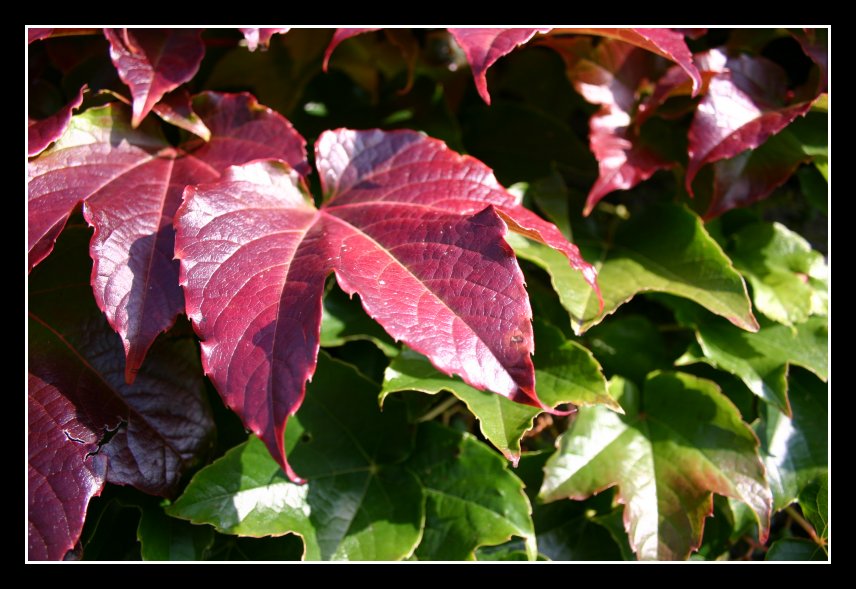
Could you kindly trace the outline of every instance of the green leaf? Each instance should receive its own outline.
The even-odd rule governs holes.
[[[811,315],[828,313],[828,269],[821,253],[812,250],[808,242],[798,234],[777,223],[758,223],[743,228],[733,236],[735,247],[729,251],[736,268],[744,274],[752,286],[754,303],[757,309],[774,321],[790,325],[803,322]]]
[[[628,561],[634,560],[634,552],[630,545],[628,535],[624,523],[623,509],[617,508],[605,514],[593,517],[592,521],[600,526],[608,532],[614,542],[618,546],[621,556],[621,560]]]
[[[646,375],[653,370],[669,367],[665,345],[662,336],[654,323],[644,315],[621,315],[595,327],[586,333],[586,341],[608,374],[618,374],[638,383],[644,382]]]
[[[761,451],[774,499],[773,508],[777,511],[786,507],[796,500],[809,484],[826,476],[828,465],[828,395],[827,386],[815,377],[803,371],[793,370],[789,380],[789,396],[794,417],[789,418],[774,407],[767,406],[755,430],[761,442]]]
[[[783,538],[773,543],[767,552],[765,560],[770,561],[826,561],[827,557],[822,548],[818,545],[810,540],[799,538]]]
[[[463,383],[459,378],[446,376],[435,369],[425,357],[411,350],[405,350],[390,363],[386,371],[380,399],[382,404],[389,394],[409,390],[435,394],[445,390],[450,392],[466,404],[471,413],[478,419],[482,434],[516,465],[521,453],[520,441],[525,432],[532,428],[533,420],[539,409],[517,403],[489,391],[480,391]],[[588,350],[576,343],[565,339],[559,330],[543,322],[535,321],[536,352],[534,359],[539,398],[547,405],[555,406],[564,403],[583,405],[603,404],[620,411],[620,406],[609,396],[604,378],[596,361]]]
[[[608,529],[598,522],[599,511],[590,503],[596,499],[583,502],[573,501],[562,501],[534,506],[533,518],[540,552],[555,561],[614,561],[623,559],[621,550]],[[626,539],[626,534],[622,528],[621,533]],[[606,510],[610,507],[606,501]],[[612,494],[606,494],[607,499]]]
[[[531,561],[537,557],[537,551],[529,501],[523,490],[523,483],[508,470],[506,462],[502,458],[469,434],[455,431],[433,422],[420,425],[414,451],[406,464],[419,478],[425,494],[425,525],[422,539],[414,554],[420,560],[474,560],[476,547],[502,544],[514,536],[524,538],[526,551]]]
[[[504,547],[496,549],[487,549],[481,548],[476,551],[475,556],[477,561],[497,562],[514,561],[528,561],[529,558],[525,550],[512,547]],[[547,560],[544,556],[539,555],[537,560]]]
[[[225,561],[300,561],[304,551],[304,545],[300,537],[293,534],[277,537],[253,538],[216,534],[215,543],[211,551],[210,560]]]
[[[804,515],[815,529],[818,536],[824,539],[828,539],[828,473],[825,471],[801,491],[799,497],[799,504]]]
[[[144,561],[194,561],[205,560],[214,541],[214,530],[209,526],[198,526],[167,516],[161,507],[156,505],[143,507],[139,524],[137,528],[137,537],[141,545],[141,554]]]
[[[339,347],[350,341],[363,340],[372,342],[386,355],[390,357],[395,356],[399,350],[393,341],[378,323],[371,319],[363,309],[359,301],[359,294],[352,299],[339,288],[332,288],[325,295],[323,301],[323,310],[320,333],[320,346],[325,347]]]
[[[789,364],[799,365],[813,372],[824,381],[827,377],[828,355],[828,337],[827,316],[815,316],[796,326],[790,327],[761,319],[758,333],[747,333],[682,301],[672,300],[667,303],[675,310],[678,322],[695,327],[699,348],[692,348],[682,357],[676,361],[676,365],[704,362],[739,377],[753,393],[788,415],[792,415],[788,399],[786,377]]]
[[[623,416],[600,407],[582,408],[573,426],[557,441],[558,451],[547,462],[540,497],[546,501],[568,498],[583,499],[614,485],[618,486],[619,501],[625,504],[625,517],[632,547],[639,559],[683,559],[700,546],[704,518],[712,512],[712,493],[737,498],[751,506],[767,537],[772,498],[764,477],[764,469],[758,454],[758,442],[750,428],[742,422],[738,411],[713,382],[680,373],[660,372],[648,376],[641,396],[633,385],[617,377],[610,380],[610,387],[627,414]]]
[[[213,525],[221,532],[256,537],[294,533],[303,537],[306,559],[398,560],[411,554],[419,540],[424,514],[420,485],[415,476],[399,464],[411,450],[411,434],[401,403],[390,403],[382,414],[376,406],[377,388],[352,367],[321,353],[313,382],[307,386],[306,399],[286,430],[286,448],[293,468],[310,481],[302,486],[290,482],[261,442],[252,437],[194,476],[184,493],[168,510],[169,515]]]
[[[519,256],[545,269],[551,276],[554,287],[570,315],[574,332],[580,333],[599,323],[637,293],[651,291],[664,292],[691,299],[742,328],[753,331],[757,326],[743,281],[717,243],[707,233],[701,220],[684,206],[668,204],[647,207],[628,221],[620,223],[613,239],[601,240],[575,233],[576,241],[585,259],[598,268],[598,281],[604,300],[604,311],[600,315],[597,299],[580,274],[542,245],[521,237],[508,235],[506,239]]]
[[[812,110],[803,117],[797,119],[788,127],[788,131],[795,136],[800,143],[803,151],[806,155],[811,156],[815,166],[822,175],[824,179],[828,181],[828,161],[829,139],[828,135],[829,115],[826,110]]]

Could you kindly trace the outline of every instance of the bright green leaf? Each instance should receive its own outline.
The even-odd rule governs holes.
[[[609,386],[627,414],[623,416],[600,407],[582,408],[573,426],[559,439],[557,453],[548,460],[540,496],[548,502],[564,498],[583,499],[616,484],[620,500],[624,504],[631,545],[639,559],[683,559],[700,546],[704,518],[712,511],[712,493],[737,498],[751,506],[767,537],[772,498],[764,477],[764,469],[758,454],[758,442],[751,430],[741,419],[738,411],[712,382],[681,373],[659,372],[648,377],[642,395],[628,382],[615,376]]]
[[[434,422],[429,422],[420,426],[414,452],[405,464],[419,479],[426,496],[425,525],[422,539],[415,553],[419,560],[474,560],[474,550],[480,546],[502,544],[514,536],[524,538],[526,551],[531,561],[536,558],[537,552],[529,502],[523,490],[523,483],[509,471],[501,457],[469,434],[457,432]]]
[[[697,307],[681,301],[672,300],[667,303],[675,310],[678,321],[686,325],[694,326],[699,348],[692,348],[675,363],[681,365],[697,362],[704,362],[733,374],[741,379],[752,392],[788,415],[791,411],[787,393],[787,365],[792,364],[801,366],[813,372],[824,381],[827,377],[828,361],[828,337],[827,316],[814,316],[793,328],[761,319],[761,329],[756,333],[750,333],[737,329],[718,318],[705,314]]]
[[[766,555],[765,560],[770,561],[826,561],[827,557],[822,548],[810,540],[799,538],[783,538],[773,543]]]
[[[425,357],[411,350],[405,350],[392,361],[386,372],[381,392],[381,403],[391,393],[412,390],[435,394],[445,390],[451,392],[466,404],[471,413],[477,418],[483,435],[515,464],[521,455],[520,441],[524,433],[531,429],[534,418],[541,410],[517,403],[489,391],[480,391],[463,383],[459,378],[446,376],[435,369]],[[559,330],[543,322],[535,321],[536,352],[534,357],[538,395],[544,403],[552,406],[567,403],[583,406],[601,404],[620,410],[619,406],[607,391],[605,380],[595,359],[588,350],[576,343],[565,339]]]
[[[798,498],[804,489],[812,482],[826,476],[828,465],[828,398],[827,385],[804,371],[794,370],[789,379],[789,396],[794,417],[789,418],[774,407],[767,406],[756,429],[761,445],[761,451],[774,499],[773,508],[777,511],[786,507]]]
[[[141,557],[147,561],[194,561],[205,560],[214,541],[214,530],[209,526],[199,526],[165,515],[161,506],[152,506],[144,507],[137,530],[137,537],[141,545]]]
[[[731,321],[743,329],[755,330],[757,326],[743,281],[719,246],[707,233],[701,220],[685,207],[674,205],[659,205],[646,208],[628,221],[620,223],[611,241],[603,241],[576,234],[576,241],[585,259],[597,267],[599,284],[604,300],[604,311],[600,315],[597,298],[580,274],[542,245],[518,236],[507,236],[517,255],[534,263],[548,271],[563,304],[570,314],[574,331],[580,333],[597,324],[638,293],[651,291],[664,292],[688,298]]]
[[[799,235],[778,223],[759,223],[745,227],[734,235],[735,247],[729,252],[736,268],[744,274],[752,286],[754,303],[758,310],[775,321],[789,325],[803,322],[811,315],[817,314],[824,315],[828,313],[828,269],[821,253],[812,250],[808,242]]]
[[[305,402],[286,428],[286,447],[292,467],[310,482],[300,486],[289,481],[261,442],[254,436],[196,474],[181,497],[167,510],[173,516],[213,525],[221,532],[255,537],[293,533],[303,537],[306,559],[394,560],[408,556],[418,543],[424,515],[419,482],[408,470],[396,464],[409,454],[411,435],[401,403],[390,403],[382,414],[377,408],[377,388],[350,366],[321,354],[313,382],[308,385]]]

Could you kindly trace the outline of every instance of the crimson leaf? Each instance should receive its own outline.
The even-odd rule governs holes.
[[[484,164],[449,150],[445,144],[412,131],[385,132],[339,130],[322,134],[316,145],[316,160],[326,201],[319,211],[301,191],[299,175],[278,162],[259,162],[230,169],[220,183],[189,187],[177,216],[176,258],[180,259],[188,313],[202,340],[203,365],[229,406],[240,414],[246,426],[259,436],[292,479],[299,480],[286,461],[282,440],[286,421],[300,405],[317,359],[324,281],[334,270],[339,284],[348,294],[359,293],[364,309],[395,338],[426,355],[445,374],[457,374],[477,389],[488,389],[518,401],[545,408],[535,393],[531,312],[520,269],[510,247],[502,240],[507,227],[561,250],[594,287],[595,272],[556,228],[522,207],[514,196],[504,190]]]
[[[81,87],[76,96],[54,114],[46,118],[37,120],[28,118],[28,156],[36,155],[61,136],[70,122],[72,115],[72,111],[78,109],[82,103],[84,87]]]
[[[28,28],[27,32],[28,34],[28,44],[29,44],[35,41],[47,38],[53,33],[54,29],[50,28]]]
[[[128,108],[116,104],[90,110],[73,118],[66,135],[29,165],[28,241],[30,269],[47,256],[77,202],[85,201],[84,216],[96,230],[89,248],[94,262],[92,285],[96,300],[123,341],[127,357],[126,378],[131,382],[155,336],[169,328],[185,305],[178,281],[178,264],[173,260],[174,238],[172,219],[185,185],[215,180],[227,166],[265,157],[281,157],[301,170],[306,168],[303,140],[283,117],[261,106],[248,94],[203,93],[194,99],[194,110],[211,133],[210,143],[193,138],[175,149],[165,140],[154,120],[148,120],[137,130],[130,128]]]
[[[89,499],[100,492],[105,481],[128,484],[149,493],[165,495],[173,493],[183,473],[206,453],[213,433],[213,424],[204,393],[193,341],[174,338],[158,340],[134,385],[126,385],[122,376],[124,355],[121,343],[91,299],[87,280],[91,266],[83,253],[88,233],[82,226],[67,229],[57,255],[31,276],[29,304],[28,403],[29,558],[34,559],[60,559],[78,540]]]
[[[558,51],[567,64],[568,75],[576,90],[588,101],[601,107],[590,119],[590,147],[598,162],[599,174],[587,197],[584,214],[589,214],[597,203],[613,190],[628,190],[658,171],[674,165],[639,140],[638,127],[631,124],[636,110],[637,90],[641,82],[656,71],[651,54],[624,42],[605,40],[593,47],[590,38],[556,38],[549,41],[549,46]]]
[[[275,34],[288,32],[291,28],[287,27],[282,27],[280,28],[241,28],[239,29],[243,34],[247,42],[248,49],[253,52],[258,47],[268,47],[271,37]]]
[[[163,95],[191,79],[196,74],[205,52],[199,29],[104,29],[104,34],[110,44],[110,56],[123,82],[130,88],[133,99],[133,114],[132,125],[136,128]]]
[[[549,32],[550,28],[448,28],[449,32],[461,47],[470,65],[478,92],[484,101],[489,105],[491,101],[487,86],[486,72],[496,61],[513,50],[518,46],[525,44],[536,34]]]
[[[811,100],[788,101],[787,77],[783,69],[765,58],[745,55],[729,57],[719,50],[711,50],[705,57],[707,64],[706,69],[716,72],[709,82],[706,93],[699,104],[689,131],[689,160],[686,176],[686,188],[692,194],[692,181],[705,164],[732,157],[748,149],[756,148],[788,125],[798,116],[804,115],[811,107]]]
[[[338,28],[334,33],[333,37],[325,51],[322,68],[326,72],[328,68],[330,58],[338,45],[347,39],[363,33],[379,30],[379,28]]]
[[[683,32],[662,28],[570,28],[568,29],[554,29],[554,33],[576,33],[602,36],[622,41],[636,46],[675,62],[692,80],[692,92],[694,96],[701,89],[702,82],[701,76],[693,61],[693,57],[684,40]]]

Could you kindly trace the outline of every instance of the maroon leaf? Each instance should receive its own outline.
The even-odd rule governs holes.
[[[549,46],[558,51],[566,61],[569,78],[577,91],[588,101],[602,107],[590,120],[590,147],[598,162],[599,177],[588,193],[584,214],[588,215],[599,201],[614,190],[627,190],[648,178],[657,171],[674,165],[639,141],[638,128],[632,124],[636,109],[637,91],[643,80],[657,73],[652,54],[620,41],[604,40],[593,48],[589,38],[556,38],[549,41]]]
[[[699,104],[689,131],[689,160],[686,176],[686,188],[692,195],[692,182],[698,172],[705,164],[732,157],[748,149],[756,148],[791,123],[798,116],[803,115],[810,109],[811,101],[802,101],[789,105],[786,73],[776,64],[762,57],[743,55],[735,58],[727,57],[718,50],[710,50],[711,62],[725,63],[720,72],[715,74],[709,82],[707,92]]]
[[[305,143],[286,120],[269,109],[259,106],[251,96],[205,93],[194,99],[194,109],[212,135],[209,143],[194,138],[176,149],[168,144],[159,131],[154,120],[147,120],[138,130],[130,129],[128,108],[120,104],[89,110],[73,119],[68,131],[55,145],[30,164],[28,217],[29,263],[31,268],[49,254],[54,242],[77,203],[85,200],[84,216],[96,228],[89,251],[94,261],[92,284],[97,302],[122,338],[127,357],[126,378],[131,382],[155,336],[169,328],[185,306],[178,282],[178,263],[173,260],[174,238],[172,220],[186,185],[215,180],[227,166],[267,157],[280,157],[305,172]]]
[[[28,119],[28,156],[36,155],[61,136],[71,120],[72,112],[82,105],[84,87],[82,87],[75,97],[54,114],[46,118],[37,120]]]
[[[35,41],[47,38],[53,33],[54,29],[50,28],[28,28],[27,32],[28,34],[28,44],[32,43]]]
[[[802,149],[798,141],[786,131],[771,138],[757,149],[745,151],[735,157],[713,163],[713,179],[710,203],[704,216],[705,220],[714,218],[733,208],[746,206],[763,199],[770,195],[774,189],[786,182],[796,171],[799,166],[810,159]]]
[[[330,58],[333,52],[340,43],[349,38],[366,32],[370,32],[380,30],[380,28],[337,28],[325,52],[322,67],[323,71],[327,73]]]
[[[194,345],[191,340],[159,339],[134,385],[125,385],[123,376],[124,354],[120,341],[93,302],[88,285],[89,263],[84,252],[88,232],[81,227],[69,229],[55,257],[31,276],[29,297],[28,407],[29,557],[33,559],[60,559],[77,541],[90,497],[99,494],[105,479],[164,496],[175,491],[183,473],[207,453],[213,432],[213,423],[205,396]],[[116,432],[107,442],[107,432]]]
[[[551,28],[449,28],[448,30],[462,48],[471,68],[477,89],[483,100],[489,105],[491,101],[487,87],[486,72],[497,60],[509,53],[517,47],[526,43],[536,34],[549,32]]]
[[[349,294],[359,293],[364,309],[394,337],[428,356],[440,371],[457,374],[479,389],[488,389],[518,401],[544,408],[535,392],[531,314],[523,278],[512,251],[503,239],[507,227],[562,250],[592,284],[596,273],[554,227],[527,210],[497,183],[491,171],[479,161],[454,153],[441,142],[412,131],[389,132],[339,130],[322,134],[316,145],[316,160],[326,201],[319,211],[302,192],[298,175],[277,162],[260,162],[229,170],[219,183],[186,188],[184,204],[177,214],[176,258],[180,259],[188,313],[202,340],[203,366],[226,401],[263,441],[292,479],[299,480],[287,463],[282,442],[286,419],[298,409],[315,366],[319,344],[322,294],[326,276],[334,270],[340,286]]]
[[[258,47],[268,47],[271,38],[274,34],[285,33],[289,31],[290,27],[284,27],[280,28],[241,28],[239,29],[243,34],[247,42],[248,49],[253,52]]]
[[[192,78],[196,73],[204,55],[205,48],[198,29],[104,29],[104,33],[110,44],[110,56],[123,82],[130,88],[133,99],[133,113],[132,126],[136,128],[162,96]]]
[[[686,44],[683,33],[668,29],[659,28],[564,28],[560,29],[554,29],[554,33],[573,33],[603,36],[626,42],[661,56],[678,64],[692,79],[692,92],[695,96],[701,88],[702,80],[699,72],[693,62],[693,56]]]
[[[826,92],[827,88],[828,68],[828,50],[829,46],[827,29],[818,29],[807,28],[800,30],[790,30],[791,34],[800,44],[803,50],[810,59],[820,67],[821,76],[818,93]]]
[[[211,140],[211,132],[200,118],[193,110],[191,97],[185,88],[178,88],[165,96],[152,109],[160,118],[174,125],[193,133],[206,141]]]
[[[61,390],[30,372],[28,376],[28,559],[33,560],[61,560],[75,545],[81,533],[89,500],[100,493],[104,484],[107,460],[103,455],[97,454],[98,444],[106,429],[118,427],[119,421],[110,409],[95,402],[97,394],[88,403],[85,394],[79,399],[67,397]],[[68,389],[68,395],[80,390],[98,390],[100,384],[96,379],[80,382],[81,387]],[[30,354],[30,370],[38,361]]]

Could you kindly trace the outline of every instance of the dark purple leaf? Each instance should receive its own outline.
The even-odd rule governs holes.
[[[104,29],[104,33],[110,44],[110,56],[122,80],[130,89],[133,99],[133,112],[132,127],[137,127],[162,96],[192,78],[196,73],[206,50],[198,29]]]
[[[61,136],[71,120],[72,112],[82,105],[84,87],[82,87],[75,97],[54,114],[46,118],[37,120],[28,119],[28,156],[36,155]]]
[[[800,44],[803,50],[812,61],[820,67],[821,77],[818,93],[826,92],[827,88],[828,68],[828,53],[829,45],[827,29],[819,29],[805,28],[801,30],[790,30],[791,34]]]
[[[686,44],[682,33],[673,30],[661,28],[561,28],[554,29],[553,33],[570,33],[594,35],[602,36],[626,42],[654,53],[676,63],[689,75],[692,80],[693,95],[697,94],[701,87],[702,81],[700,74],[693,62],[693,56]]]
[[[810,108],[812,101],[788,102],[787,78],[785,72],[776,64],[762,57],[743,55],[736,57],[728,57],[718,50],[711,50],[708,54],[709,61],[718,67],[724,61],[724,66],[711,78],[705,95],[699,104],[689,131],[689,160],[686,176],[686,188],[692,194],[692,182],[699,170],[706,164],[733,157],[748,149],[756,148],[788,125],[798,116],[804,115]]]
[[[120,341],[95,305],[88,284],[90,264],[84,252],[88,233],[82,226],[68,229],[55,257],[31,275],[29,296],[28,454],[30,558],[60,559],[77,541],[90,496],[99,494],[105,480],[135,487],[149,493],[168,495],[175,491],[183,473],[207,454],[214,426],[206,400],[194,343],[191,339],[162,338],[155,344],[134,385],[124,384],[124,352]],[[110,440],[107,432],[116,432]]]
[[[127,355],[126,378],[131,382],[155,336],[168,329],[185,306],[178,282],[178,263],[173,260],[174,238],[172,219],[186,185],[215,180],[227,166],[267,157],[280,157],[305,172],[305,142],[284,118],[259,104],[249,95],[205,93],[195,98],[193,108],[212,135],[209,143],[196,138],[175,149],[161,135],[155,120],[147,120],[139,129],[130,129],[128,107],[116,104],[89,110],[73,119],[68,131],[52,148],[30,163],[28,218],[29,262],[31,269],[49,254],[54,242],[77,203],[85,201],[84,216],[96,230],[89,250],[95,263],[91,280],[96,300],[122,338]]]
[[[517,47],[526,43],[536,34],[549,32],[551,28],[449,28],[448,30],[462,48],[471,68],[477,89],[483,100],[489,105],[491,101],[487,87],[486,72],[497,60],[509,53]]]
[[[568,76],[577,91],[588,101],[601,107],[590,119],[590,147],[598,162],[599,177],[588,193],[584,214],[589,214],[600,200],[614,190],[627,190],[648,178],[656,171],[668,168],[673,164],[640,141],[637,127],[632,124],[636,109],[637,91],[643,80],[657,73],[652,54],[620,41],[603,40],[594,48],[588,38],[553,38],[546,43],[562,55],[567,65]]]
[[[337,28],[325,52],[323,62],[322,68],[325,73],[328,69],[329,61],[333,52],[340,43],[349,38],[366,32],[370,32],[380,30],[379,28]]]
[[[28,32],[28,44],[32,43],[35,41],[47,38],[53,33],[54,29],[50,28],[29,28],[27,32]]]
[[[518,401],[545,408],[535,393],[531,312],[520,269],[503,237],[507,227],[561,250],[592,284],[596,274],[555,227],[527,210],[497,183],[491,171],[477,160],[452,152],[441,142],[412,131],[387,132],[339,130],[322,134],[316,145],[316,160],[326,201],[319,211],[302,191],[299,175],[276,162],[260,162],[230,169],[220,183],[189,187],[177,216],[176,258],[180,259],[188,313],[202,340],[203,366],[226,401],[263,441],[292,479],[299,480],[286,461],[282,442],[286,420],[300,405],[318,356],[322,293],[327,275],[335,270],[339,285],[349,294],[358,293],[365,310],[393,336],[426,355],[445,374],[457,374],[479,389],[488,389]]]
[[[285,33],[291,29],[288,27],[280,28],[239,28],[247,42],[248,50],[253,51],[259,47],[268,47],[271,38],[274,34]]]

